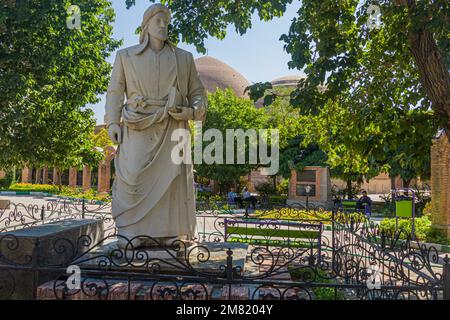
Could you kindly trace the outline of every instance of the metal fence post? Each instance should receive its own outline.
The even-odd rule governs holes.
[[[85,199],[82,199],[82,219],[85,219]]]
[[[225,254],[227,254],[226,263],[226,270],[225,270],[228,287],[228,300],[231,300],[232,294],[231,290],[234,278],[233,261],[233,252],[230,247]]]
[[[32,260],[32,264],[31,266],[33,271],[32,282],[33,293],[32,294],[33,300],[37,300],[37,288],[39,284],[39,267],[40,263],[39,261],[40,257],[39,256],[40,245],[40,241],[41,240],[37,239],[33,242]]]
[[[444,259],[445,265],[444,263],[443,270],[443,287],[444,285],[443,294],[443,299],[446,300],[450,300],[450,259],[447,254]]]
[[[227,280],[231,285],[231,281],[232,283],[234,277],[233,262],[233,252],[231,248],[229,248],[226,253],[227,254],[226,263],[226,274]]]
[[[44,221],[45,217],[45,205],[42,205],[41,210],[41,221]]]
[[[332,269],[335,270],[335,250],[336,245],[335,240],[336,235],[335,232],[336,226],[335,222],[336,216],[336,210],[337,209],[333,208],[331,218],[332,219],[331,224],[331,230],[332,236],[331,234],[332,240]]]

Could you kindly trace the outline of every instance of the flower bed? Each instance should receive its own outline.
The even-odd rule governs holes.
[[[21,183],[16,183],[4,190],[6,191],[10,191],[19,193],[40,192],[49,194],[80,199],[94,200],[107,202],[110,201],[109,195],[104,195],[98,194],[96,190],[92,189],[89,189],[85,191],[78,187],[61,186],[61,189],[56,185],[41,184]]]
[[[332,212],[320,209],[315,211],[309,210],[302,210],[290,208],[283,208],[269,211],[260,210],[256,210],[252,217],[260,219],[266,219],[289,220],[302,220],[314,222],[314,221],[321,222],[327,224],[331,224]]]

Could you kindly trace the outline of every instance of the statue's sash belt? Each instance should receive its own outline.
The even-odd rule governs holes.
[[[158,100],[152,99],[148,99],[142,96],[137,96],[125,105],[122,110],[122,118],[125,126],[134,130],[144,130],[153,124],[162,122],[169,117],[169,111],[173,111],[177,108],[184,108],[184,106],[175,106],[175,102],[177,91],[176,87],[171,87],[170,91],[167,99]]]

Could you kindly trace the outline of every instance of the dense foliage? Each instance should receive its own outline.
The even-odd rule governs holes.
[[[67,24],[69,0],[43,0],[9,1],[1,0],[0,5],[0,90],[2,97],[0,104],[0,167],[4,168],[26,164],[37,167],[48,166],[62,169],[87,163],[96,163],[101,156],[94,148],[91,137],[95,124],[93,112],[85,105],[99,101],[98,95],[106,91],[112,66],[105,60],[121,43],[112,38],[112,23],[114,19],[114,12],[108,0],[81,0],[76,3],[81,11],[81,29],[69,29]]]

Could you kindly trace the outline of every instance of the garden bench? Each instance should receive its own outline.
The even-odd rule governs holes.
[[[311,223],[288,221],[232,218],[224,218],[225,236],[225,242],[237,242],[246,243],[254,245],[258,245],[278,247],[289,247],[317,249],[318,253],[317,256],[320,257],[321,245],[321,240],[323,229],[323,223]]]
[[[239,204],[235,201],[235,198],[229,197],[227,199],[227,204],[228,204],[230,208],[236,209],[239,208]]]
[[[356,212],[357,200],[342,200],[341,202],[342,206],[342,210],[345,212]]]

